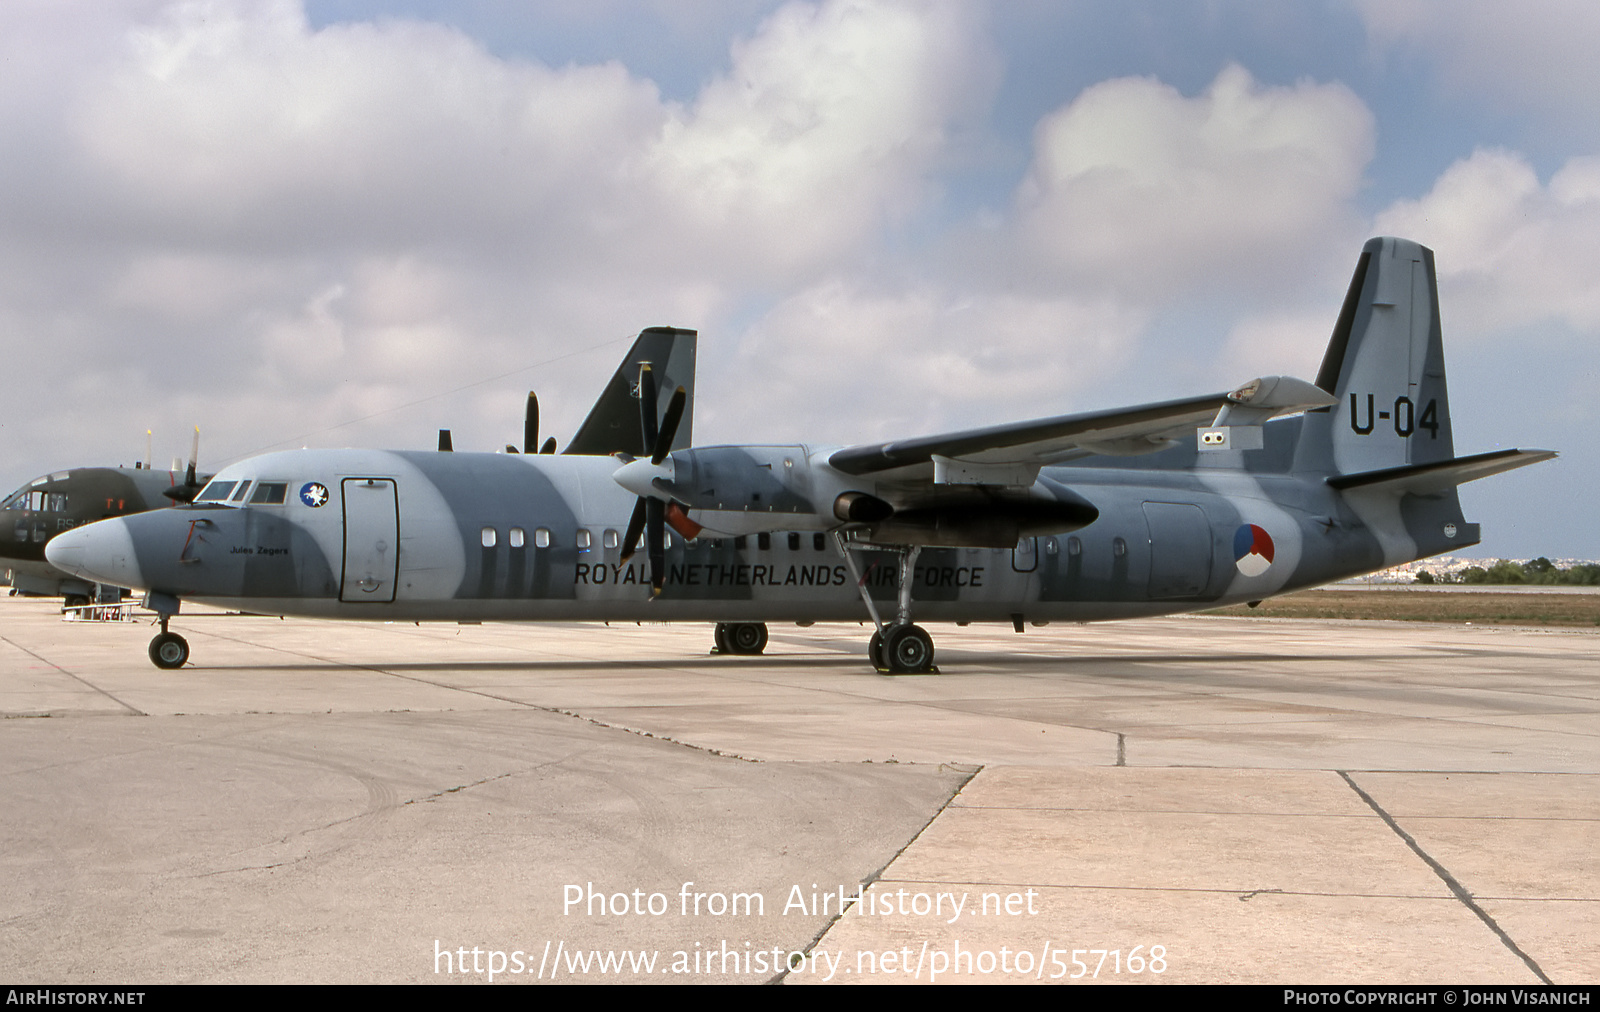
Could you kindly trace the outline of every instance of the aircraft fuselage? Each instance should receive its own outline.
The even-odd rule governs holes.
[[[623,563],[621,545],[634,497],[613,478],[620,464],[612,458],[310,449],[269,455],[221,471],[214,480],[284,485],[281,503],[211,502],[118,519],[119,535],[95,539],[92,558],[76,555],[74,564],[113,582],[252,613],[381,620],[829,621],[867,618],[855,580],[828,529],[840,526],[821,502],[779,500],[746,512],[750,535],[669,539],[663,592],[652,600],[648,561],[640,554]],[[912,593],[917,618],[926,621],[1090,621],[1185,611],[1260,598],[1383,567],[1386,551],[1344,497],[1314,477],[1217,469],[1148,470],[1071,466],[1046,469],[1041,477],[1069,488],[1099,510],[1096,520],[1071,532],[1023,537],[1013,548],[925,547],[917,557]],[[866,550],[857,557],[867,588],[887,606],[898,594],[894,552]],[[1453,547],[1474,542],[1477,528],[1459,520]],[[722,523],[725,518],[691,513],[693,519]],[[1239,555],[1245,534],[1255,548]]]

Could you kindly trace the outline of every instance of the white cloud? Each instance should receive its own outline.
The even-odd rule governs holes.
[[[849,0],[816,7],[792,4],[775,13],[757,38],[735,45],[733,74],[709,84],[692,108],[671,119],[651,157],[660,185],[671,197],[675,220],[687,220],[711,242],[734,245],[739,257],[771,262],[782,271],[803,270],[832,262],[918,206],[929,190],[931,170],[939,166],[952,121],[972,113],[992,85],[992,67],[962,6],[877,4]]]
[[[1241,382],[1249,377],[1269,375],[1287,375],[1313,380],[1335,321],[1331,312],[1338,307],[1330,305],[1328,311],[1309,311],[1293,313],[1268,313],[1246,317],[1228,333],[1223,360],[1228,364],[1228,375],[1235,377],[1231,382]]]
[[[1096,281],[1127,292],[1214,283],[1226,274],[1274,281],[1305,267],[1305,253],[1351,237],[1351,203],[1374,148],[1374,121],[1364,104],[1343,85],[1302,82],[1290,87],[1260,86],[1243,67],[1225,67],[1205,93],[1191,98],[1152,78],[1124,78],[1099,83],[1041,122],[1036,132],[1034,162],[1020,196],[1019,212],[1029,251],[1044,268]]]
[[[1146,321],[1139,311],[1108,300],[1021,297],[990,292],[959,296],[926,285],[884,293],[837,278],[792,295],[750,329],[741,349],[740,375],[763,377],[760,383],[716,384],[720,397],[703,402],[704,429],[726,439],[794,439],[845,442],[901,437],[948,428],[1044,416],[1116,403],[1099,392],[1100,384],[1126,362]]]
[[[1376,218],[1379,231],[1412,237],[1434,249],[1443,305],[1453,332],[1471,336],[1555,320],[1592,336],[1600,326],[1600,288],[1594,284],[1594,265],[1600,262],[1600,157],[1573,157],[1543,185],[1524,157],[1504,150],[1480,150],[1452,165],[1421,200],[1397,202]]]
[[[792,3],[776,12],[754,37],[734,45],[731,74],[709,83],[687,109],[661,100],[654,85],[616,64],[559,68],[498,59],[467,38],[441,26],[409,21],[339,24],[312,32],[298,3],[234,4],[217,1],[170,7],[155,23],[132,29],[125,61],[87,93],[72,122],[93,172],[111,188],[106,209],[182,242],[249,242],[320,248],[443,242],[510,248],[540,267],[610,266],[681,277],[685,267],[715,266],[735,280],[814,268],[851,252],[917,204],[940,157],[950,120],[969,112],[993,75],[962,6],[835,1],[819,7]]]
[[[257,446],[262,432],[305,431],[351,417],[388,391],[394,404],[493,373],[609,341],[653,323],[701,326],[748,302],[752,288],[777,298],[877,253],[880,237],[931,198],[951,130],[979,110],[994,84],[995,63],[967,5],[847,1],[785,5],[732,50],[731,69],[686,106],[663,100],[655,86],[616,63],[554,67],[497,56],[444,26],[400,19],[310,27],[298,2],[210,2],[114,6],[86,32],[40,8],[6,13],[60,63],[14,60],[0,72],[0,130],[31,157],[0,169],[0,264],[18,268],[0,279],[0,318],[16,324],[0,342],[51,342],[64,356],[46,363],[41,388],[58,388],[75,361],[119,369],[120,400],[170,417],[168,429],[206,421],[211,449]],[[88,445],[114,406],[102,397],[49,437]],[[575,425],[600,383],[551,396],[550,427]],[[387,425],[334,433],[333,441],[396,441]],[[477,400],[463,394],[437,413],[478,412]],[[513,422],[521,401],[510,397],[503,413]]]
[[[1586,0],[1533,0],[1512,4],[1488,0],[1358,0],[1356,5],[1373,41],[1384,47],[1409,46],[1433,55],[1439,81],[1451,90],[1467,93],[1501,111],[1524,110],[1547,116],[1568,140],[1576,129],[1593,143],[1600,135],[1592,115],[1593,96],[1600,91],[1600,61],[1596,57],[1596,40],[1600,38],[1600,7]]]

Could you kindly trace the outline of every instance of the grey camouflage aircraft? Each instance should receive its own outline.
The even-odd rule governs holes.
[[[197,428],[187,470],[156,471],[151,467],[148,445],[145,461],[132,467],[86,467],[53,472],[28,481],[0,503],[0,564],[14,593],[42,596],[63,596],[66,609],[86,605],[97,593],[93,582],[55,568],[45,558],[45,544],[57,534],[83,524],[192,501],[213,476],[196,472],[200,438]],[[669,375],[684,377],[692,403],[694,363],[694,332],[651,327],[640,334],[564,453],[604,454],[617,447],[639,444],[639,415],[628,376],[636,376],[639,365],[646,362],[665,363]],[[529,392],[524,423],[524,452],[535,453],[539,418],[537,397]],[[449,430],[440,430],[440,451],[452,448]],[[555,453],[555,440],[551,436],[537,452]],[[506,452],[518,452],[515,446],[506,444]],[[688,439],[687,427],[680,438]]]
[[[766,645],[766,622],[873,621],[869,658],[880,672],[934,671],[932,639],[914,621],[1035,623],[1133,618],[1249,602],[1476,544],[1480,528],[1462,518],[1458,484],[1550,458],[1550,451],[1513,449],[1455,457],[1432,252],[1411,241],[1381,237],[1365,244],[1315,383],[1269,375],[1224,393],[883,443],[842,447],[795,444],[686,447],[679,437],[688,398],[671,371],[641,365],[636,386],[640,424],[612,457],[312,450],[263,455],[221,470],[191,506],[105,521],[60,535],[47,549],[51,563],[88,578],[145,589],[162,627],[149,652],[162,668],[185,664],[189,646],[166,626],[184,598],[258,614],[377,620],[638,620],[715,622],[718,651],[757,654]]]

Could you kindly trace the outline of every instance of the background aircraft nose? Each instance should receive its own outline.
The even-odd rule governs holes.
[[[63,532],[50,540],[45,547],[45,555],[50,564],[73,575],[97,582],[128,588],[142,587],[139,571],[128,526],[122,518],[114,518],[101,521]]]

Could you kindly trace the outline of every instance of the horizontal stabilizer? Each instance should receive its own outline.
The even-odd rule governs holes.
[[[1382,488],[1396,491],[1423,494],[1441,491],[1471,481],[1553,458],[1557,455],[1555,451],[1508,449],[1459,458],[1329,477],[1326,481],[1329,486],[1341,490]]]

